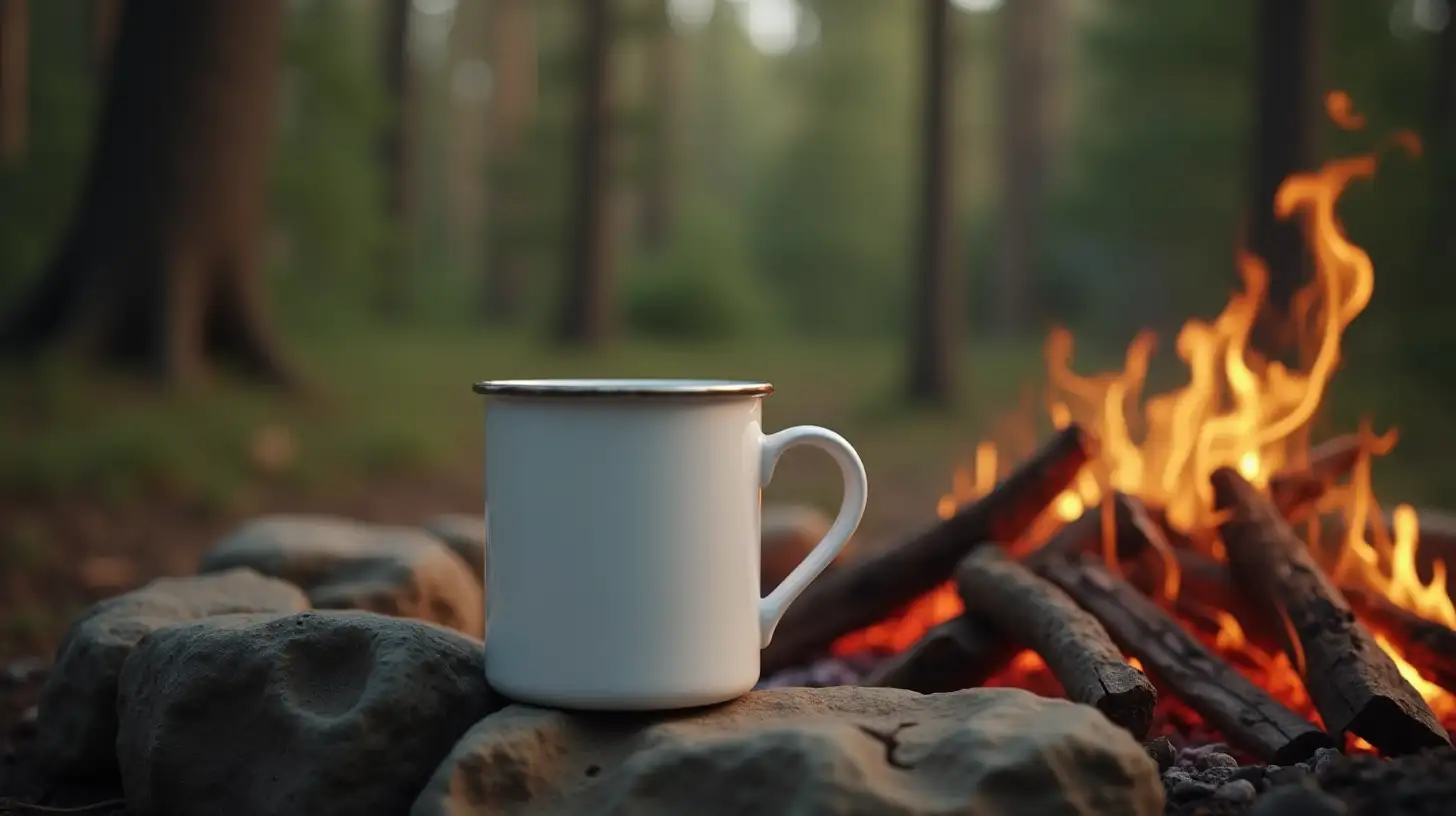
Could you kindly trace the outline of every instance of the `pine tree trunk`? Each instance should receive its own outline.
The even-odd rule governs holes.
[[[580,105],[577,128],[576,161],[568,251],[568,266],[562,313],[558,329],[560,339],[570,344],[592,347],[605,343],[614,329],[613,252],[610,193],[611,124],[610,120],[609,81],[612,10],[611,0],[579,0],[583,36],[579,80]]]
[[[950,0],[924,0],[924,84],[920,243],[918,257],[918,284],[912,317],[912,355],[908,390],[912,401],[944,404],[953,399],[957,326],[962,309],[951,257],[951,147],[950,143],[951,103],[950,83],[952,46]]]
[[[1047,82],[1049,33],[1046,26],[1048,0],[1019,0],[1003,5],[1000,70],[1000,205],[999,254],[996,273],[996,330],[1003,335],[1013,335],[1025,330],[1030,320],[1031,295],[1040,231],[1040,221],[1048,136]]]
[[[684,71],[681,39],[672,28],[668,18],[668,2],[659,2],[660,29],[654,33],[651,56],[646,62],[652,105],[652,132],[650,138],[651,151],[644,190],[640,226],[640,237],[644,248],[651,249],[661,246],[670,234],[676,214],[679,149],[681,83]]]
[[[487,160],[491,169],[484,205],[488,236],[486,252],[487,277],[485,315],[499,321],[516,320],[522,307],[525,266],[517,238],[526,219],[526,192],[514,181],[519,178],[524,144],[535,112],[537,89],[536,61],[537,57],[534,0],[492,0],[490,15],[489,61],[492,68],[493,85],[489,107]]]
[[[27,0],[0,0],[0,165],[16,163],[23,159],[26,149],[28,131],[29,41],[29,18]]]
[[[380,148],[385,190],[385,212],[396,233],[395,250],[410,246],[415,213],[410,161],[412,152],[411,126],[416,114],[415,97],[408,45],[410,33],[411,0],[387,0],[380,54],[384,88],[392,108],[388,122],[381,136]],[[406,252],[390,252],[380,271],[381,276],[374,294],[375,311],[384,316],[397,319],[407,311]]]
[[[1259,344],[1267,355],[1277,356],[1286,351],[1292,339],[1283,328],[1294,294],[1312,275],[1312,262],[1299,220],[1280,220],[1274,213],[1275,192],[1290,174],[1314,170],[1316,117],[1319,104],[1317,49],[1319,7],[1325,0],[1259,0],[1255,17],[1256,83],[1251,185],[1248,209],[1248,250],[1264,260],[1270,270],[1267,307]]]
[[[260,275],[266,180],[273,124],[285,0],[148,0],[126,3],[91,164],[71,227],[37,288],[0,330],[0,350],[23,356],[54,349],[87,360],[139,366],[171,384],[187,384],[204,376],[210,359],[231,362],[253,377],[276,383],[293,382],[265,323]]]
[[[88,37],[91,60],[91,70],[98,76],[104,77],[108,72],[112,55],[114,51],[124,0],[90,0],[90,13]]]

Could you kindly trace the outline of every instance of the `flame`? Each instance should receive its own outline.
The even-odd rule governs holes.
[[[1252,348],[1252,335],[1263,308],[1270,275],[1262,259],[1244,253],[1237,258],[1241,284],[1215,319],[1187,321],[1175,337],[1174,352],[1187,369],[1184,385],[1145,397],[1143,390],[1157,338],[1150,332],[1140,333],[1128,344],[1121,369],[1087,376],[1073,370],[1074,336],[1065,329],[1052,330],[1045,344],[1046,379],[1044,409],[1052,427],[1061,428],[1076,420],[1101,438],[1100,453],[1019,542],[1004,542],[1018,552],[1036,545],[1115,490],[1134,495],[1164,510],[1168,523],[1217,558],[1224,557],[1217,536],[1196,534],[1216,529],[1209,475],[1219,467],[1232,467],[1258,487],[1266,487],[1275,473],[1307,463],[1309,430],[1340,362],[1344,331],[1372,300],[1375,278],[1371,256],[1348,239],[1335,208],[1350,183],[1373,177],[1377,164],[1374,154],[1335,159],[1314,172],[1291,175],[1277,190],[1273,204],[1277,216],[1301,223],[1314,264],[1314,277],[1291,300],[1288,320],[1299,363],[1265,358]],[[1395,434],[1377,435],[1364,423],[1360,429],[1361,455],[1348,483],[1332,488],[1317,509],[1341,515],[1346,533],[1336,552],[1323,554],[1335,582],[1369,587],[1400,607],[1456,628],[1456,608],[1447,592],[1445,566],[1438,563],[1429,583],[1417,577],[1418,520],[1412,507],[1395,507],[1388,532],[1371,485],[1371,459],[1390,451]],[[1220,610],[1209,643],[1293,708],[1317,719],[1297,672],[1303,655],[1268,654],[1251,643],[1232,615]],[[1036,433],[1024,431],[1032,418],[1023,412],[1021,433],[980,442],[969,464],[955,470],[950,491],[938,501],[937,514],[944,519],[988,492],[1013,463],[1029,453]],[[906,649],[929,627],[963,611],[953,586],[947,583],[910,606],[903,616],[842,639],[834,650],[844,653],[867,647]],[[1456,723],[1456,697],[1424,679],[1389,641],[1380,644],[1441,717]],[[1342,129],[1359,130],[1365,121],[1344,91],[1332,91],[1325,99],[1328,114]],[[1044,669],[1036,655],[1025,651],[993,682],[1009,684]],[[1419,157],[1422,145],[1414,133],[1399,132],[1385,143]],[[1179,585],[1176,570],[1168,571],[1163,592],[1172,601]]]

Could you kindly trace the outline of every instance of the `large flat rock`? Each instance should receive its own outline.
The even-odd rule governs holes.
[[[897,689],[841,688],[759,690],[729,704],[678,715],[581,715],[514,704],[473,726],[454,747],[413,806],[412,816],[562,816],[654,813],[726,816],[732,814],[990,816],[1160,816],[1165,802],[1157,766],[1137,742],[1094,709],[1017,690],[981,689],[927,696]]]
[[[308,612],[289,616],[243,615],[217,617],[157,630],[140,643],[126,663],[119,684],[120,725],[116,745],[129,812],[195,816],[349,816],[404,813],[451,747],[472,724],[504,705],[485,683],[482,644],[434,624],[361,612]]]
[[[115,749],[117,729],[116,699],[118,677],[127,658],[140,639],[158,628],[214,615],[251,612],[288,613],[309,609],[308,599],[297,586],[244,569],[232,569],[203,577],[158,579],[137,590],[99,602],[75,620],[58,648],[56,662],[41,693],[38,714],[38,759],[47,773],[60,778],[114,778],[118,770]]]
[[[244,566],[303,586],[315,608],[363,610],[439,623],[478,638],[484,633],[484,603],[480,579],[474,576],[469,565],[446,544],[421,529],[375,525],[336,517],[313,515],[273,515],[249,521],[218,542],[203,558],[199,571],[204,573]]]

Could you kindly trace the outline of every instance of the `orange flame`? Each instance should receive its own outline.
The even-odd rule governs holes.
[[[1232,467],[1262,488],[1279,469],[1304,465],[1308,452],[1308,431],[1340,362],[1343,332],[1371,301],[1375,278],[1371,256],[1348,239],[1335,208],[1350,182],[1374,176],[1374,154],[1332,160],[1315,172],[1292,175],[1278,189],[1273,206],[1280,219],[1300,219],[1314,260],[1315,276],[1293,299],[1290,320],[1302,355],[1298,367],[1264,358],[1251,348],[1251,336],[1266,295],[1269,274],[1261,259],[1245,254],[1237,260],[1243,284],[1213,321],[1189,320],[1177,334],[1174,350],[1189,372],[1185,385],[1144,398],[1143,389],[1155,344],[1152,333],[1142,332],[1128,345],[1121,370],[1083,376],[1071,368],[1075,340],[1069,330],[1055,329],[1046,341],[1046,411],[1052,425],[1061,429],[1074,420],[1098,433],[1101,452],[1026,536],[1034,544],[1117,489],[1163,508],[1171,526],[1184,532],[1216,529],[1209,475],[1219,467]],[[1416,575],[1417,525],[1414,509],[1401,505],[1392,514],[1393,535],[1386,534],[1370,481],[1370,457],[1388,452],[1394,435],[1380,437],[1361,427],[1363,456],[1348,482],[1327,494],[1319,509],[1341,513],[1348,532],[1333,560],[1332,574],[1338,583],[1358,582],[1410,611],[1456,627],[1456,609],[1447,593],[1444,564],[1427,584]],[[1223,612],[1213,644],[1291,706],[1315,717],[1294,665],[1284,654],[1266,654],[1250,643],[1231,614]],[[906,649],[927,628],[962,611],[954,588],[947,584],[919,600],[903,617],[850,636],[835,645],[841,653],[870,646]],[[1024,444],[1011,448],[983,440],[969,466],[956,470],[950,492],[941,498],[936,510],[943,519],[990,490],[1009,462],[1031,452]],[[1442,717],[1456,717],[1456,698],[1423,678],[1387,640],[1379,642]],[[1337,90],[1325,97],[1328,114],[1341,127],[1355,131],[1365,124],[1346,93]],[[1401,132],[1388,143],[1418,157],[1422,145],[1413,133]],[[1220,558],[1222,546],[1215,536],[1192,536]],[[1024,652],[1007,672],[1034,669]],[[1176,594],[1177,575],[1164,592]]]

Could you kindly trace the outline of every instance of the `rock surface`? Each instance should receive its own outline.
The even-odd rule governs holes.
[[[423,529],[443,542],[467,563],[478,580],[484,582],[486,534],[486,517],[466,514],[445,514],[431,519],[423,525]]]
[[[58,777],[112,777],[116,776],[117,684],[124,662],[142,638],[157,628],[215,615],[246,612],[287,613],[309,609],[308,600],[297,586],[244,569],[234,569],[203,577],[158,579],[139,589],[97,603],[74,622],[58,649],[56,663],[42,690],[37,715],[39,762],[47,772]]]
[[[117,701],[121,723],[116,743],[125,794],[131,811],[189,816],[346,816],[404,813],[465,729],[505,704],[485,684],[482,644],[439,626],[364,612],[308,612],[289,616],[243,615],[216,617],[155,631],[138,645],[121,674]]]
[[[825,536],[832,524],[832,519],[819,509],[811,506],[786,504],[782,505],[765,505],[762,510],[761,523],[761,588],[764,593],[771,591],[790,573]],[[842,554],[834,563],[839,564]]]
[[[249,521],[216,544],[204,557],[199,570],[204,573],[243,566],[293,582],[306,590],[314,607],[321,609],[355,609],[435,622],[479,638],[484,633],[484,606],[480,580],[472,576],[470,567],[446,545],[421,529],[379,526],[328,516],[276,515]]]
[[[758,690],[732,703],[679,715],[588,716],[513,705],[475,725],[456,745],[414,805],[413,816],[467,816],[471,814],[691,814],[703,816],[734,814],[952,814],[973,816],[1035,814],[1150,816],[1163,813],[1164,801],[1156,764],[1138,743],[1091,708],[1010,689],[981,689],[927,696],[897,689],[843,688]]]

